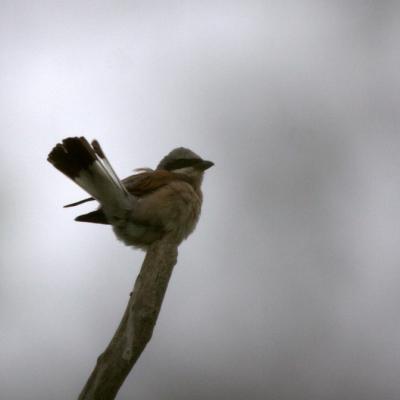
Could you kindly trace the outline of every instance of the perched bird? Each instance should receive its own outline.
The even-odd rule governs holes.
[[[155,241],[161,239],[166,233],[172,233],[179,244],[195,229],[201,210],[202,200],[201,184],[205,170],[213,166],[213,162],[204,160],[192,151],[182,147],[174,149],[162,159],[155,170],[147,168],[137,169],[138,173],[121,180],[117,176],[99,144],[95,139],[91,144],[83,137],[70,137],[55,146],[49,154],[48,161],[92,196],[64,207],[69,207],[78,205],[88,201],[96,200],[101,204],[97,210],[78,216],[77,221],[105,224],[111,224],[117,237],[127,245],[145,250]]]

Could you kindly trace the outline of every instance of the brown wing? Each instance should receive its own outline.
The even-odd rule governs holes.
[[[190,179],[184,175],[178,174],[163,170],[152,171],[144,172],[130,176],[122,181],[128,192],[135,196],[140,197],[150,193],[175,180],[182,180],[190,183]]]
[[[190,183],[190,179],[182,174],[178,174],[163,170],[159,170],[155,171],[150,171],[137,174],[127,177],[122,181],[128,192],[137,197],[141,197],[154,191],[173,181],[180,180]],[[104,224],[108,224],[108,222],[102,208],[96,210],[87,214],[78,216],[75,220],[82,222],[87,222]],[[83,201],[88,201],[91,199],[86,199]],[[80,204],[80,202],[72,204]]]

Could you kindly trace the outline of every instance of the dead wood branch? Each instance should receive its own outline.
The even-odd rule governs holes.
[[[153,244],[148,250],[140,272],[136,280],[133,291],[122,319],[119,326],[107,348],[98,358],[96,365],[81,393],[78,400],[109,400],[114,399],[128,374],[138,359],[151,337],[157,319],[173,268],[177,260],[177,245],[175,240],[167,235],[161,240]]]

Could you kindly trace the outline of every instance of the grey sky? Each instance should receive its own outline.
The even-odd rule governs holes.
[[[179,257],[152,340],[120,392],[118,399],[167,400],[262,400],[397,400],[400,396],[400,294],[400,159],[399,66],[400,5],[394,1],[302,1],[102,1],[58,2],[3,1],[0,5],[0,126],[1,130],[0,163],[2,170],[0,296],[0,380],[2,400],[64,400],[75,399],[118,324],[144,254],[121,245],[108,228],[75,223],[72,218],[93,205],[65,210],[62,205],[82,198],[84,193],[46,162],[47,153],[62,137],[80,135],[99,140],[121,178],[137,167],[154,165],[175,146],[187,146],[216,164],[204,181],[205,204],[197,231],[181,246]]]

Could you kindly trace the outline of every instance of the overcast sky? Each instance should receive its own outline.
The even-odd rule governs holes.
[[[116,328],[144,256],[115,240],[110,227],[76,223],[74,217],[93,208],[92,204],[65,210],[61,205],[84,198],[85,193],[46,162],[48,152],[63,137],[81,135],[99,140],[120,177],[128,176],[134,167],[153,166],[175,146],[185,146],[216,163],[204,179],[204,207],[196,232],[183,243],[152,340],[119,393],[118,400],[338,400],[398,400],[400,396],[400,72],[400,4],[396,1],[101,1],[0,1],[0,158],[2,189],[0,200],[0,378],[2,400],[75,400]]]

